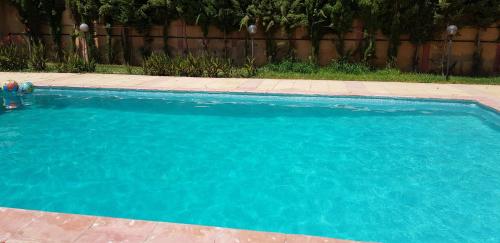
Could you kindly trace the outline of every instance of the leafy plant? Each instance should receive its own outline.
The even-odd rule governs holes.
[[[178,58],[174,59],[178,65],[179,76],[197,77],[199,77],[203,76],[203,68],[200,64],[199,60],[194,56],[190,54],[185,58]]]
[[[258,23],[262,28],[264,30],[266,42],[266,57],[270,62],[274,62],[276,59],[276,52],[277,47],[276,42],[273,38],[279,28],[280,20],[281,20],[279,15],[280,11],[280,1],[270,0],[254,0],[251,5],[248,6],[247,10],[247,14],[242,20],[240,24],[246,26],[250,22]]]
[[[25,24],[28,36],[33,40],[39,41],[41,36],[41,28],[43,16],[49,13],[47,13],[38,9],[40,2],[39,0],[9,0],[15,6],[18,11],[21,18],[21,22]]]
[[[379,16],[380,0],[358,0],[358,6],[359,10],[357,15],[362,22],[363,26],[363,39],[360,44],[361,57],[360,58],[362,63],[371,63],[372,60],[376,58],[375,54],[376,36],[376,32],[380,26],[378,22]]]
[[[465,11],[462,12],[463,14],[460,19],[463,23],[469,24],[476,28],[476,33],[475,40],[474,51],[472,55],[472,75],[476,76],[481,74],[482,70],[482,65],[483,61],[481,57],[482,55],[482,50],[481,35],[482,31],[491,25],[499,20],[500,10],[500,0],[478,0],[476,1],[463,1],[462,4]]]
[[[144,39],[144,46],[140,48],[143,55],[147,56],[154,51],[150,31],[153,24],[163,26],[163,50],[168,56],[168,27],[173,20],[180,19],[187,25],[197,24],[201,27],[203,34],[203,50],[208,51],[208,31],[210,26],[215,26],[222,31],[224,43],[224,58],[229,57],[228,36],[232,32],[252,24],[257,24],[265,35],[266,45],[266,56],[272,61],[276,61],[277,50],[276,35],[280,29],[285,32],[288,42],[288,58],[293,59],[294,42],[293,37],[294,29],[299,26],[306,27],[311,46],[311,58],[317,63],[320,43],[326,33],[336,35],[334,43],[340,58],[357,57],[363,63],[371,63],[375,58],[376,33],[381,30],[388,40],[388,66],[395,66],[402,35],[407,35],[414,46],[413,61],[413,70],[418,71],[418,52],[423,44],[435,38],[435,34],[442,33],[447,25],[469,26],[476,29],[475,51],[471,57],[473,74],[480,74],[482,70],[482,50],[481,35],[484,29],[499,21],[500,12],[500,0],[418,0],[414,1],[396,0],[8,0],[18,9],[20,20],[26,27],[26,31],[30,40],[36,42],[42,42],[41,35],[43,28],[48,25],[57,53],[61,50],[62,14],[66,7],[74,22],[74,32],[71,36],[75,47],[79,23],[87,23],[91,30],[86,36],[88,49],[94,60],[100,60],[94,38],[96,24],[105,24],[107,40],[107,59],[110,63],[117,55],[116,48],[112,47],[111,30],[118,25],[123,26],[121,50],[126,63],[130,63],[132,54],[131,40],[129,34],[133,27]],[[346,50],[344,41],[346,33],[352,32],[351,26],[354,19],[361,20],[363,28],[363,39],[359,42],[358,50]],[[188,70],[198,70],[194,65],[202,65],[199,60],[174,61]],[[202,74],[187,72],[191,75],[215,75],[214,67],[207,67]],[[186,31],[184,31],[184,53],[187,57],[189,50]],[[203,59],[208,63],[221,59]],[[442,64],[445,59],[443,51]],[[249,35],[245,33],[248,40]]]
[[[28,68],[28,61],[29,57],[28,52],[25,46],[18,45],[12,44],[7,44],[3,45],[0,45],[0,71],[17,71],[22,70]]]
[[[351,30],[357,6],[356,2],[353,0],[335,0],[334,3],[325,5],[324,10],[325,15],[328,17],[327,24],[328,22],[328,30],[334,34],[337,37],[334,41],[337,53],[342,58],[348,56],[345,49],[345,34]]]
[[[31,46],[31,55],[29,59],[29,67],[34,70],[38,71],[42,71],[46,69],[46,64],[47,60],[45,56],[45,47],[40,43],[33,43]]]
[[[405,3],[401,0],[389,0],[385,1],[382,1],[380,7],[380,26],[383,33],[385,35],[388,37],[387,62],[387,68],[393,68],[396,64],[399,47],[401,43],[400,37],[403,32],[403,27],[405,24],[402,20],[402,16],[404,16],[404,12],[402,4]]]
[[[286,33],[288,44],[288,58],[295,58],[295,48],[294,41],[292,41],[293,34],[295,29],[300,26],[305,26],[307,23],[307,19],[305,13],[303,12],[304,2],[303,0],[279,0],[280,12],[279,16],[280,18],[280,25],[282,26],[282,30]]]
[[[404,28],[404,32],[409,34],[410,42],[414,45],[414,49],[412,66],[412,70],[415,72],[419,71],[418,66],[419,62],[418,55],[419,48],[425,43],[429,41],[433,38],[435,34],[434,21],[434,16],[436,15],[437,5],[437,1],[431,0],[415,0],[411,6],[410,5],[403,17],[405,25]]]
[[[165,54],[169,55],[168,38],[169,40],[168,34],[168,30],[170,22],[175,19],[179,17],[177,2],[173,0],[149,0],[148,3],[152,8],[153,22],[157,24],[162,25],[163,29],[163,47]]]
[[[198,65],[203,72],[202,76],[207,77],[230,77],[232,72],[233,67],[231,62],[230,59],[221,58],[204,53],[204,54],[199,57],[195,58],[200,61]]]
[[[58,72],[71,73],[75,73],[94,72],[96,69],[96,64],[94,60],[90,60],[89,62],[85,61],[86,60],[76,53],[66,53],[63,62],[57,65],[57,68],[56,66]]]
[[[53,42],[55,45],[56,60],[60,61],[63,55],[62,50],[62,23],[61,23],[63,12],[65,9],[65,4],[64,0],[39,0],[38,10],[42,12],[42,15],[49,24],[51,34]]]
[[[242,0],[211,0],[214,2],[214,6],[216,10],[216,14],[214,17],[214,24],[223,32],[224,48],[224,58],[229,58],[227,36],[229,32],[235,31],[239,29],[241,20],[245,14],[245,10],[248,5],[248,1]]]
[[[172,60],[164,53],[154,53],[145,59],[143,65],[144,73],[148,75],[161,76],[168,76],[177,75],[176,71],[173,66]]]
[[[319,49],[320,41],[324,34],[323,28],[328,25],[327,21],[327,17],[324,10],[325,7],[328,3],[328,1],[322,0],[304,0],[304,6],[303,10],[306,16],[307,20],[307,27],[309,38],[311,41],[311,56],[313,61],[317,63],[318,61]]]
[[[102,0],[100,1],[101,5],[99,9],[99,14],[103,20],[105,24],[106,38],[107,59],[110,64],[112,63],[114,59],[114,55],[112,45],[112,40],[111,36],[112,32],[112,28],[115,22],[115,20],[114,16],[118,15],[120,10],[119,6],[118,1],[114,0]]]
[[[234,67],[229,59],[212,56],[206,53],[198,56],[190,54],[184,58],[170,58],[164,53],[153,53],[151,56],[145,59],[143,67],[145,74],[159,76],[178,76],[201,77],[229,77],[232,75]]]
[[[66,4],[69,8],[72,15],[75,21],[74,30],[78,32],[78,27],[80,23],[84,23],[88,24],[89,28],[89,32],[86,36],[85,40],[87,44],[88,52],[94,60],[98,58],[98,54],[96,46],[93,40],[93,34],[95,30],[94,22],[95,24],[99,18],[99,8],[101,4],[100,0],[66,0]],[[127,1],[118,0],[121,2],[125,2]],[[72,44],[76,45],[76,41]]]
[[[244,71],[243,76],[246,77],[252,77],[256,75],[257,73],[257,68],[255,63],[255,59],[253,58],[248,57],[244,66],[243,67]]]
[[[308,74],[316,72],[318,70],[318,66],[313,62],[312,61],[304,62],[295,61],[288,59],[287,59],[275,64],[269,64],[265,65],[262,69],[271,71],[287,73],[285,72],[292,72],[304,74]]]
[[[365,64],[359,63],[352,63],[347,60],[348,59],[344,59],[340,59],[334,60],[326,67],[326,71],[327,70],[334,73],[337,72],[349,74],[361,74],[366,73],[371,71],[370,67]]]

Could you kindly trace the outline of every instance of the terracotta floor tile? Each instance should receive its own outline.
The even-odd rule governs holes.
[[[138,242],[144,242],[147,238],[148,235],[152,233],[156,223],[144,221],[123,219],[105,218],[97,218],[90,228],[81,235],[76,241],[82,243],[91,242],[95,243],[102,242],[125,242],[129,243]]]
[[[90,227],[95,220],[95,217],[76,215],[53,213],[47,213],[34,220],[32,223],[22,229],[16,234],[16,238],[21,239],[26,239],[41,240],[44,242],[72,242],[86,230]]]
[[[222,229],[218,228],[214,230],[218,233],[216,233],[216,238],[215,242],[218,243],[284,243],[287,235],[275,233],[271,233],[252,231],[243,230],[227,229]]]
[[[175,224],[165,223],[158,223],[155,228],[153,232],[150,236],[146,242],[149,243],[179,243],[183,242],[196,243],[215,243],[216,235],[213,228],[209,227],[190,225]]]
[[[22,210],[18,209],[12,209],[2,208],[0,211],[0,240],[8,238],[18,232],[21,228],[26,226],[34,221],[34,220],[42,215],[42,213],[33,211]]]
[[[35,240],[27,239],[9,239],[3,242],[1,240],[0,243],[43,243],[44,241]]]
[[[343,240],[327,238],[299,235],[287,235],[287,237],[285,243],[356,243],[355,241]]]

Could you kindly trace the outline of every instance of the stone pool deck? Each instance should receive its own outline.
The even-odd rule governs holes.
[[[347,96],[380,96],[426,98],[469,100],[476,101],[500,111],[500,85],[439,84],[389,82],[361,81],[300,80],[270,79],[224,79],[180,77],[166,77],[135,75],[101,74],[78,74],[56,73],[18,73],[0,72],[0,82],[11,79],[21,82],[29,80],[37,86],[52,87],[108,88],[150,90],[193,91],[218,92],[237,92],[260,93],[336,95]]]
[[[0,208],[0,242],[4,243],[72,243],[112,243],[116,242],[139,243],[265,243],[354,243],[349,241],[307,236],[229,229],[225,228],[180,224],[100,217],[26,210],[9,208]]]
[[[57,87],[125,89],[177,91],[234,92],[289,94],[304,94],[358,96],[378,96],[452,99],[476,101],[500,111],[500,85],[427,84],[419,83],[340,81],[306,80],[244,79],[219,79],[145,76],[132,75],[94,74],[38,73],[18,73],[0,72],[0,83],[10,79],[20,82],[29,81],[40,87]],[[54,213],[7,208],[0,208],[0,243],[68,242],[160,242],[164,243],[205,242],[216,243],[235,242],[257,242],[261,243],[274,242],[286,243],[353,242],[344,240],[306,236],[251,231],[191,225],[112,218]]]

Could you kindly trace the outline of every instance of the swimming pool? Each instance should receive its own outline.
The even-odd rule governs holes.
[[[500,114],[474,103],[421,100],[340,97],[273,96],[222,94],[42,89],[24,101],[29,104],[21,109],[0,112],[0,206],[84,214],[176,222],[289,233],[305,234],[368,241],[397,242],[499,242],[500,236]]]

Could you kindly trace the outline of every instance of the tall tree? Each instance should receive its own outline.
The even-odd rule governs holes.
[[[365,63],[369,63],[376,58],[375,53],[376,37],[376,33],[379,28],[379,20],[381,0],[358,0],[358,8],[359,6],[358,16],[362,22],[363,26],[363,39],[360,46],[361,54],[361,61]]]
[[[246,25],[248,24],[244,22],[251,22],[259,24],[262,28],[264,30],[266,42],[266,56],[269,62],[274,62],[276,59],[276,43],[274,39],[276,33],[280,26],[281,19],[279,14],[281,10],[280,7],[281,1],[267,0],[254,0],[251,5],[247,9],[247,15],[243,18],[243,24]]]
[[[355,13],[357,9],[357,3],[353,0],[334,0],[330,3],[325,5],[324,10],[325,13],[328,18],[328,27],[331,32],[336,36],[335,42],[336,50],[340,58],[344,59],[349,57],[351,53],[346,53],[345,46],[345,34],[352,30],[352,26]]]
[[[471,26],[476,28],[475,46],[472,58],[472,74],[477,75],[481,74],[482,70],[482,56],[481,33],[488,27],[500,19],[500,0],[462,0],[463,6],[464,11],[462,11],[461,21],[466,25]]]
[[[99,9],[99,14],[101,17],[102,21],[104,21],[106,33],[107,53],[107,58],[109,63],[112,63],[114,59],[114,53],[112,45],[112,39],[111,37],[112,33],[112,29],[116,21],[116,16],[120,15],[120,0],[101,0],[101,5]]]
[[[244,17],[244,13],[242,10],[243,5],[237,0],[213,0],[216,11],[216,14],[214,20],[214,24],[223,32],[224,48],[224,57],[227,58],[229,57],[228,48],[227,34],[231,32],[239,29],[241,19]]]
[[[404,34],[404,30],[406,23],[404,23],[405,18],[404,17],[405,12],[408,5],[413,4],[409,1],[401,0],[387,0],[381,2],[380,9],[380,26],[383,33],[388,37],[387,64],[388,67],[394,67],[396,64],[398,53],[399,47],[401,43],[400,36]]]
[[[447,25],[454,24],[459,26],[468,26],[476,28],[475,45],[474,51],[472,57],[472,74],[477,75],[481,73],[482,69],[482,50],[480,37],[483,30],[491,25],[500,19],[500,0],[439,0],[438,5],[434,19],[437,27],[440,30],[444,30]],[[444,64],[444,53],[442,59]]]
[[[93,38],[95,29],[94,23],[98,21],[99,17],[100,0],[66,0],[67,4],[73,12],[73,14],[77,23],[75,23],[75,33],[78,33],[78,22],[88,24],[89,28],[89,33],[91,34],[86,35],[85,41],[86,41],[89,51],[90,56],[94,59],[98,59],[98,55]]]
[[[434,36],[436,28],[435,27],[434,16],[436,15],[438,0],[415,0],[408,8],[404,15],[402,17],[405,24],[403,32],[409,34],[410,42],[414,45],[414,49],[412,65],[412,71],[418,71],[418,66],[419,62],[418,55],[419,48],[425,43],[431,40]]]
[[[22,21],[26,27],[26,31],[30,39],[37,42],[40,41],[41,34],[40,29],[42,22],[44,12],[38,10],[41,4],[39,0],[11,0],[11,3],[15,6],[18,11]]]
[[[78,36],[78,25],[81,21],[81,19],[80,15],[78,11],[78,7],[79,1],[71,0],[65,0],[66,4],[70,11],[69,11],[72,18],[74,22],[73,25],[73,33],[71,33],[72,47],[73,52],[76,52],[76,40]]]
[[[442,41],[443,50],[446,48],[448,42],[448,38],[445,30],[448,25],[453,24],[461,26],[463,23],[460,22],[460,17],[465,9],[463,7],[462,0],[439,0],[434,18],[435,27],[437,28],[436,32],[441,32],[443,37],[443,43]],[[441,72],[443,76],[445,69],[445,64],[447,52],[443,51],[441,57]]]
[[[178,10],[176,5],[176,1],[172,0],[149,0],[149,4],[152,6],[153,16],[153,21],[157,24],[162,25],[163,29],[163,49],[166,55],[170,55],[168,43],[169,35],[168,31],[169,29],[170,22],[178,17]]]
[[[129,36],[130,28],[133,24],[135,19],[134,14],[136,10],[136,7],[133,1],[127,0],[119,0],[118,4],[119,10],[120,10],[118,14],[113,17],[115,17],[115,21],[121,23],[123,27],[121,35],[121,40],[123,52],[123,57],[125,61],[126,65],[130,64],[131,58],[131,52]]]
[[[200,2],[197,0],[181,0],[183,1],[178,1],[176,4],[178,12],[180,17],[183,21],[184,27],[185,29],[187,24],[192,24],[192,25],[196,24],[196,21],[200,12]],[[184,52],[183,50],[184,55],[187,55],[189,50],[187,38],[186,31],[183,31],[184,39]]]
[[[150,5],[148,0],[134,0],[134,5],[136,6],[136,10],[133,17],[133,25],[138,32],[143,36],[144,45],[140,48],[142,57],[148,57],[152,52],[152,48],[151,46],[154,39],[151,37],[150,33],[153,23],[153,17],[152,15],[153,11],[153,7]]]
[[[293,35],[295,28],[301,26],[305,26],[307,23],[307,19],[305,13],[303,12],[304,4],[303,0],[279,0],[279,5],[280,11],[279,13],[280,23],[284,32],[286,33],[288,44],[288,58],[295,58],[295,48],[294,41],[292,41]]]
[[[202,0],[200,5],[200,9],[198,15],[196,19],[196,24],[200,26],[202,31],[203,37],[203,48],[206,53],[208,50],[208,38],[209,28],[213,23],[213,21],[217,15],[217,11],[216,7],[215,2],[214,0]]]
[[[52,38],[54,45],[55,43],[56,55],[56,59],[60,61],[63,55],[62,50],[62,28],[61,24],[62,18],[62,14],[65,9],[65,4],[64,0],[40,0],[39,8],[41,12],[45,17],[43,19],[47,21],[49,25]]]
[[[304,0],[304,12],[306,16],[307,20],[307,27],[309,38],[311,42],[311,55],[313,61],[318,62],[319,48],[321,39],[324,34],[324,28],[328,25],[327,21],[327,17],[325,14],[324,9],[325,5],[329,2],[326,0]]]

